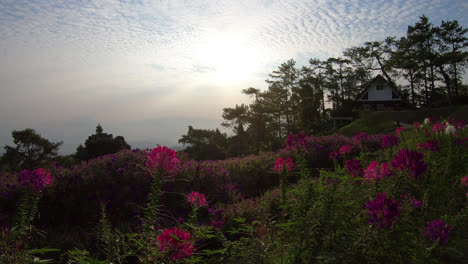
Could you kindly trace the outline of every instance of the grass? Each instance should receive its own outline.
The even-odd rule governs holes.
[[[412,124],[415,122],[421,122],[425,118],[431,116],[438,118],[441,116],[447,117],[449,119],[454,118],[458,120],[463,120],[468,121],[468,105],[464,105],[460,106],[454,106],[431,109],[423,109],[407,111],[364,111],[360,112],[360,117],[349,124],[337,130],[335,133],[350,136],[363,131],[372,134],[386,133],[394,131],[396,127],[396,121],[407,124]]]

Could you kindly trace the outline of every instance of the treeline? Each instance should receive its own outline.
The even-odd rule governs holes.
[[[468,87],[462,84],[462,77],[468,63],[468,39],[466,35],[468,29],[459,25],[458,21],[442,21],[439,26],[434,26],[426,16],[421,16],[418,22],[408,27],[406,36],[400,38],[389,37],[381,41],[365,42],[364,45],[345,49],[340,57],[323,60],[311,58],[308,65],[298,68],[294,60],[288,60],[271,73],[266,81],[269,87],[264,91],[251,87],[241,91],[252,98],[252,102],[248,105],[243,104],[223,109],[223,126],[232,129],[233,135],[229,137],[218,130],[208,130],[189,128],[189,132],[180,139],[179,143],[188,145],[187,152],[196,159],[221,159],[226,157],[244,155],[266,150],[277,150],[287,135],[302,132],[316,134],[327,134],[330,130],[330,112],[334,110],[352,111],[354,99],[376,74],[380,74],[410,103],[417,107],[433,105],[442,99],[442,103],[451,104],[468,95]]]
[[[64,142],[51,142],[47,139],[43,137],[33,129],[29,128],[12,132],[14,146],[5,145],[5,152],[0,158],[0,171],[18,171],[26,169],[32,170],[41,167],[45,167],[52,161],[58,162],[62,166],[69,167],[84,161],[108,154],[116,153],[124,149],[132,149],[122,136],[118,136],[114,137],[112,134],[104,133],[102,126],[99,123],[96,128],[96,133],[89,136],[86,141],[78,146],[76,153],[72,155],[62,156],[58,154],[59,148]]]

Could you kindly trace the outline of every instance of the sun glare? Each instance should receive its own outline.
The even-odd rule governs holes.
[[[196,49],[198,55],[197,59],[198,63],[212,70],[208,74],[210,79],[215,82],[227,84],[229,83],[238,82],[246,79],[257,70],[260,65],[259,62],[259,52],[254,46],[249,43],[248,39],[240,34],[227,32],[225,33],[221,33],[213,34],[204,39]]]

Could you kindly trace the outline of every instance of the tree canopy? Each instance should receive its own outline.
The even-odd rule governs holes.
[[[112,154],[117,152],[123,149],[131,149],[130,145],[125,141],[124,137],[120,136],[113,137],[113,135],[111,134],[104,133],[102,128],[100,124],[96,128],[96,133],[88,137],[84,144],[84,146],[80,144],[75,155],[77,159],[82,160],[87,160],[104,155],[108,154]]]
[[[32,169],[40,167],[57,156],[59,148],[62,143],[63,142],[53,143],[42,137],[34,129],[29,128],[19,131],[14,130],[12,133],[13,141],[16,146],[10,146],[6,145],[4,148],[6,152],[2,157],[0,163],[12,170]]]

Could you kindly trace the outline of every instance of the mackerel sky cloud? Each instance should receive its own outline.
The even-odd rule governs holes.
[[[423,13],[437,26],[443,20],[458,20],[462,26],[468,27],[468,0],[448,0],[348,0],[336,1],[314,0],[225,0],[136,0],[120,1],[108,0],[58,1],[40,0],[34,1],[0,0],[0,141],[2,145],[9,143],[12,129],[36,128],[46,137],[69,142],[66,152],[71,152],[92,133],[98,121],[111,133],[123,135],[129,142],[146,141],[163,144],[175,144],[180,135],[186,132],[187,124],[215,128],[221,121],[222,108],[248,101],[239,91],[250,86],[264,89],[268,74],[284,61],[294,58],[300,66],[312,58],[326,59],[331,56],[340,56],[343,49],[362,44],[366,41],[381,40],[388,36],[404,36],[408,25],[414,24]],[[160,129],[163,124],[172,128]]]

